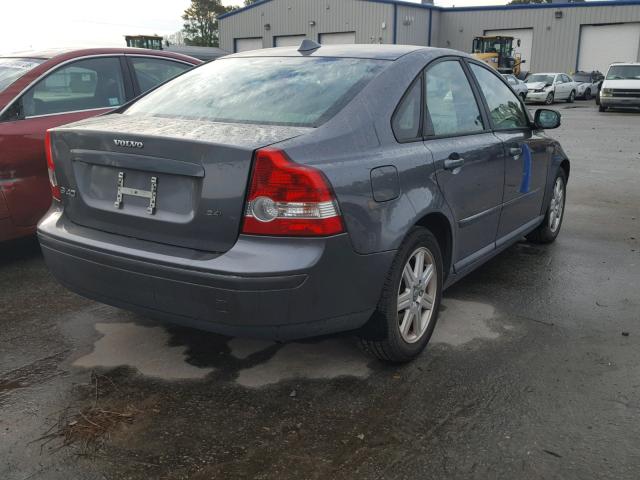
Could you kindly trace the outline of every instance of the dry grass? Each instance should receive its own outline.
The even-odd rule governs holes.
[[[130,424],[142,411],[131,405],[126,405],[117,408],[102,406],[101,395],[104,390],[111,391],[117,388],[108,377],[92,373],[91,384],[85,386],[91,388],[94,396],[91,406],[80,408],[67,407],[60,414],[58,419],[44,435],[33,442],[41,442],[41,451],[47,445],[53,442],[59,441],[52,451],[56,451],[67,446],[76,445],[84,452],[94,449],[115,429],[125,424]],[[106,389],[100,386],[106,384]]]

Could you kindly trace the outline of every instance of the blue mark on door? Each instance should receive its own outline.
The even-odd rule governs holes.
[[[520,193],[528,193],[530,190],[531,177],[532,159],[531,151],[528,145],[525,142],[522,146],[522,150],[523,170],[521,183],[520,188]]]

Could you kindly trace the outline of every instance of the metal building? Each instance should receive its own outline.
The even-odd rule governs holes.
[[[219,17],[220,45],[222,49],[233,52],[278,46],[297,45],[304,37],[323,43],[391,43],[446,47],[470,52],[473,36],[496,33],[513,36],[520,40],[516,50],[526,61],[526,71],[555,71],[596,70],[605,71],[609,64],[616,61],[640,61],[640,0],[616,0],[579,3],[563,3],[451,8],[435,7],[426,0],[421,4],[392,0],[261,0],[249,6]]]

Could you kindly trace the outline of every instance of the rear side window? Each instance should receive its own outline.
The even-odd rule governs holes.
[[[489,108],[489,112],[495,129],[501,129],[524,128],[529,127],[528,118],[520,101],[513,91],[488,69],[475,64],[471,64],[471,68],[477,80]]]
[[[35,84],[22,98],[22,110],[25,117],[103,108],[114,108],[125,103],[125,93],[119,57],[102,57],[77,61],[54,71]]]
[[[422,101],[422,82],[420,76],[412,85],[409,89],[394,113],[392,120],[392,128],[396,139],[400,142],[404,142],[414,140],[422,137],[421,133]]]
[[[318,126],[333,116],[341,109],[391,62],[381,60],[341,58],[295,57],[254,57],[221,59],[190,71],[143,97],[126,110],[125,114],[160,116],[174,118],[198,119],[221,122],[302,126]]]
[[[182,73],[186,70],[193,67],[185,64],[163,59],[143,57],[129,57],[140,89],[141,94],[172,78]]]
[[[428,114],[434,135],[439,136],[463,134],[484,131],[484,126],[481,113],[470,85],[459,61],[442,61],[427,69],[425,74],[426,100]]]

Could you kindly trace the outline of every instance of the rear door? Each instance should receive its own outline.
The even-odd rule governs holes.
[[[505,181],[502,210],[498,231],[498,243],[509,240],[521,228],[540,217],[549,162],[548,142],[532,129],[527,113],[522,103],[517,97],[492,70],[474,62],[470,66],[482,94],[494,134],[504,143]]]
[[[44,133],[48,129],[107,112],[132,98],[132,90],[122,70],[121,56],[88,58],[74,61],[54,69],[31,87],[20,97],[16,99],[0,120],[0,134],[2,153],[14,174],[10,185],[5,186],[5,195],[14,224],[21,226],[30,226],[35,224],[50,206],[51,200],[44,150]]]
[[[427,137],[424,145],[432,152],[437,171],[438,183],[455,218],[457,231],[454,258],[455,269],[463,268],[493,249],[497,231],[503,194],[504,172],[504,154],[502,143],[491,131],[477,95],[468,79],[465,65],[457,59],[445,59],[429,66],[425,72]]]

